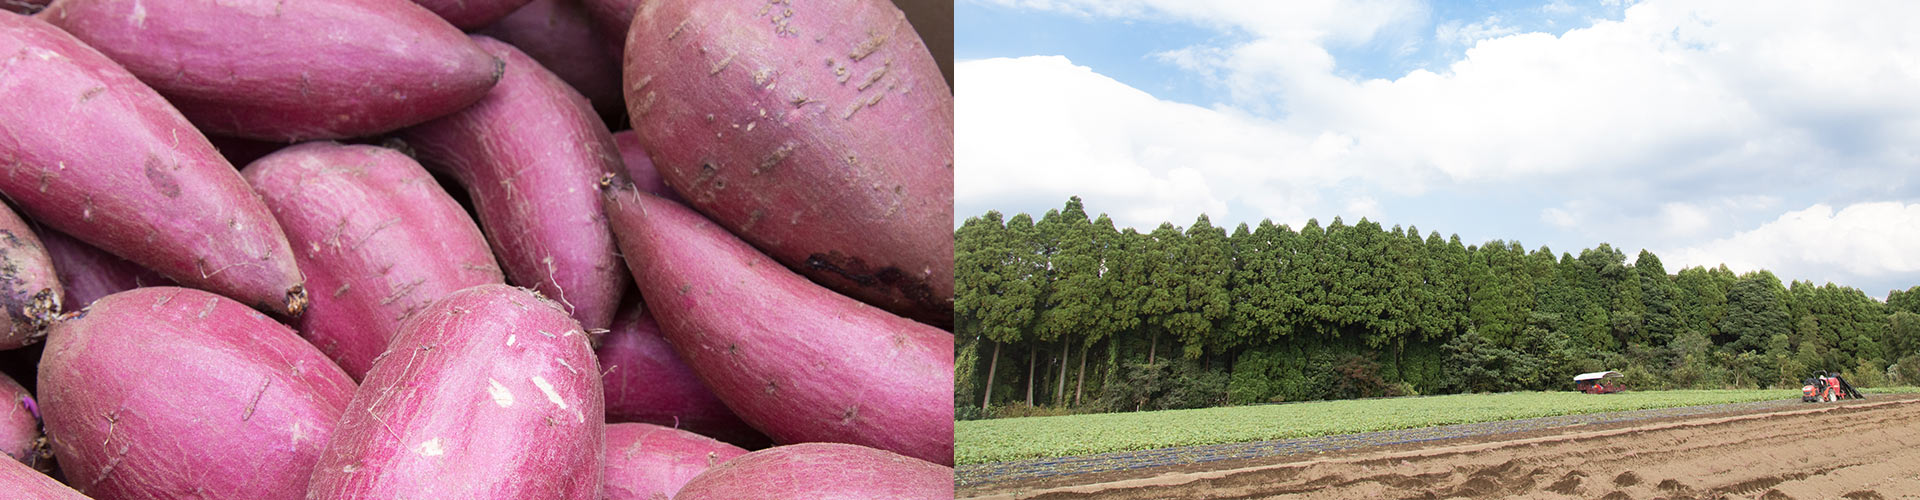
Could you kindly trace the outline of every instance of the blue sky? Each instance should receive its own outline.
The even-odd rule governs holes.
[[[1228,1],[1170,0],[960,0],[956,5],[957,218],[993,211],[1041,213],[1076,194],[1124,226],[1186,225],[1201,211],[1220,224],[1365,218],[1460,236],[1470,244],[1498,238],[1570,253],[1605,241],[1626,250],[1653,249],[1669,267],[1727,264],[1737,270],[1768,268],[1783,277],[1856,286],[1875,297],[1920,283],[1920,95],[1920,40],[1902,20],[1920,16],[1912,2],[1847,3],[1621,0],[1591,2],[1362,0]]]

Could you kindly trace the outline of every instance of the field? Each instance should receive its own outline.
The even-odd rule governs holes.
[[[1798,390],[1689,390],[1590,395],[1570,392],[1530,392],[1333,401],[1188,410],[1039,417],[957,422],[956,429],[956,462],[966,464],[1189,446],[1249,442],[1579,414],[1774,400],[1797,400]],[[1872,390],[1868,393],[1915,392],[1915,388]]]
[[[1559,421],[1595,418],[1589,422],[1538,429],[1340,450],[1136,468],[960,485],[957,497],[980,500],[1100,498],[1104,500],[1234,498],[1256,499],[1513,498],[1633,500],[1638,499],[1829,499],[1870,500],[1913,497],[1920,483],[1920,398],[1913,394],[1883,395],[1837,403],[1805,403],[1783,400],[1534,419]],[[1435,429],[1458,430],[1462,425]]]

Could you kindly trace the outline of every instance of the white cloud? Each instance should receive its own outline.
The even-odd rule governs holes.
[[[1424,14],[1420,5],[1394,1],[1305,2],[1148,0],[982,0],[1013,6],[1133,19],[1179,19],[1247,36],[1156,54],[1183,69],[1217,76],[1237,110],[1280,118],[1296,129],[1329,131],[1353,138],[1367,149],[1353,158],[1403,168],[1431,168],[1465,181],[1535,174],[1780,163],[1782,159],[1825,160],[1840,154],[1912,160],[1920,155],[1913,136],[1920,132],[1920,91],[1920,34],[1906,20],[1920,17],[1920,2],[1828,4],[1788,2],[1762,7],[1740,1],[1646,2],[1629,8],[1623,21],[1605,21],[1557,36],[1500,28],[1497,18],[1453,29],[1447,36],[1477,43],[1458,61],[1440,72],[1416,71],[1394,80],[1356,80],[1340,76],[1326,46],[1370,38],[1383,28]]]
[[[1220,32],[1207,42],[1142,56],[1217,82],[1226,95],[1213,108],[1163,100],[1056,56],[962,62],[956,73],[960,203],[1035,198],[1048,207],[1075,193],[1109,208],[1118,223],[1151,227],[1166,219],[1181,225],[1203,210],[1221,224],[1269,217],[1285,223],[1359,212],[1396,222],[1397,201],[1428,191],[1518,193],[1509,200],[1536,203],[1513,211],[1512,219],[1547,228],[1490,236],[1534,241],[1575,236],[1573,249],[1606,241],[1622,247],[1683,248],[1693,260],[1767,267],[1789,278],[1788,265],[1811,272],[1856,272],[1839,264],[1787,253],[1743,249],[1740,244],[1785,230],[1779,211],[1820,201],[1847,207],[1826,217],[1828,227],[1847,227],[1854,200],[1915,200],[1920,185],[1920,56],[1919,3],[1887,0],[1838,3],[1716,0],[1653,0],[1628,4],[1623,17],[1556,35],[1516,32],[1496,18],[1434,29],[1434,37],[1456,40],[1466,49],[1447,67],[1383,80],[1345,77],[1328,48],[1363,43],[1428,14],[1422,5],[1409,1],[972,0],[1097,18],[1190,23]],[[1851,261],[1873,260],[1892,247],[1920,256],[1920,242],[1897,238],[1853,245],[1860,235],[1822,234]],[[1885,263],[1848,263],[1895,269],[1913,257],[1889,257]],[[1890,230],[1920,233],[1912,221]]]
[[[1218,220],[1226,216],[1226,200],[1260,193],[1284,201],[1265,203],[1263,210],[1305,213],[1290,202],[1311,196],[1287,197],[1338,176],[1295,167],[1292,159],[1317,153],[1340,154],[1330,146],[1317,146],[1311,138],[1294,137],[1269,121],[1232,112],[1160,100],[1057,56],[962,61],[957,68],[956,102],[957,154],[956,195],[958,200],[1036,197],[1053,204],[1074,194],[1102,201],[1102,205],[1123,207],[1112,214],[1118,224],[1150,228],[1165,220],[1181,224],[1203,211]],[[1262,185],[1262,180],[1298,180],[1280,186]]]
[[[1470,45],[1481,40],[1517,33],[1519,28],[1502,25],[1499,16],[1490,16],[1486,20],[1464,25],[1458,21],[1449,21],[1439,24],[1435,30],[1434,39],[1444,44],[1455,44]]]
[[[1551,207],[1541,211],[1541,220],[1556,227],[1567,228],[1574,227],[1578,222],[1571,213],[1564,209],[1557,207]]]
[[[1669,202],[1661,205],[1659,216],[1660,226],[1663,233],[1670,236],[1692,236],[1708,229],[1712,221],[1709,213],[1704,209],[1696,204],[1684,202]]]
[[[1876,277],[1883,274],[1911,273],[1920,271],[1920,205],[1897,202],[1869,202],[1850,205],[1837,212],[1827,204],[1816,204],[1802,210],[1788,212],[1759,227],[1699,245],[1662,253],[1672,269],[1699,265],[1712,266],[1723,262],[1736,271],[1768,269],[1785,278],[1803,277],[1821,281],[1842,281],[1847,277]]]

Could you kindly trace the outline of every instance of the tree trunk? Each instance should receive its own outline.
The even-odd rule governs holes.
[[[1155,356],[1157,352],[1157,344],[1158,332],[1156,331],[1152,336],[1152,341],[1150,348],[1148,363],[1150,365],[1155,362]]]
[[[1038,393],[1036,401],[1041,402],[1047,401],[1049,394],[1045,390],[1052,385],[1052,378],[1042,378],[1038,380]],[[1051,369],[1055,356],[1053,352],[1049,351],[1049,358],[1048,363],[1040,365],[1037,369],[1041,372],[1041,377],[1052,377],[1053,373]]]
[[[1033,406],[1033,391],[1034,379],[1037,374],[1034,369],[1035,361],[1037,357],[1037,346],[1030,346],[1029,366],[1027,372],[1028,377],[1025,402],[1028,407]]]
[[[1084,390],[1086,363],[1090,346],[1083,346],[1081,361],[1077,377],[1075,395],[1073,404],[1076,408],[1082,404],[1082,398]]]
[[[983,417],[986,415],[990,406],[991,396],[997,363],[999,357],[1001,344],[993,341],[995,349],[990,363],[988,376],[981,407]]]
[[[1055,395],[1055,404],[1058,406],[1064,406],[1067,401],[1065,395],[1065,384],[1070,356],[1070,352],[1071,343],[1063,334],[1063,348],[1061,353],[1060,362],[1061,369],[1058,379],[1057,389]]]

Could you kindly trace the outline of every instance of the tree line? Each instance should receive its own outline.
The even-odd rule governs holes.
[[[1860,386],[1920,382],[1920,288],[1891,292],[1884,303],[1850,287],[1799,281],[1786,284],[1766,270],[1737,274],[1724,267],[1690,267],[1670,274],[1655,254],[1643,250],[1632,258],[1604,243],[1572,255],[1496,239],[1473,246],[1411,227],[1310,220],[1297,229],[1267,221],[1225,229],[1201,214],[1185,229],[1166,222],[1148,232],[1117,228],[1105,214],[1089,219],[1078,196],[1038,218],[992,212],[967,219],[956,231],[956,417],[964,418],[1092,411],[1128,411],[1323,399],[1522,390],[1570,390],[1575,373],[1620,370],[1634,389],[1794,387],[1817,371],[1840,372]]]

